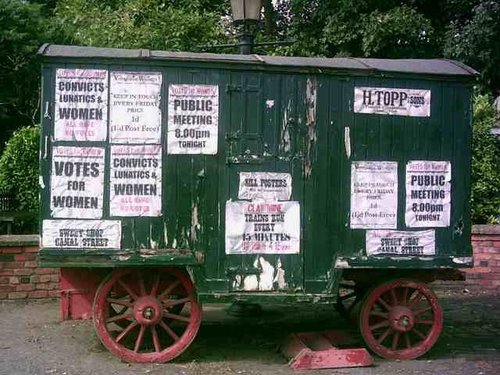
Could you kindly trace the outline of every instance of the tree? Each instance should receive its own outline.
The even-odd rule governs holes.
[[[50,30],[42,13],[43,9],[42,5],[16,0],[0,0],[0,50],[0,124],[2,131],[0,138],[0,149],[13,131],[23,125],[32,124],[38,121],[37,114],[39,91],[39,67],[36,57],[36,50],[45,42],[50,41]]]
[[[448,31],[446,43],[444,47],[444,51],[447,56],[457,59],[473,67],[481,73],[481,77],[482,83],[487,90],[497,95],[500,90],[500,71],[498,67],[500,64],[500,5],[499,1],[483,0],[473,7],[470,18],[458,18],[453,21]]]
[[[56,19],[60,29],[68,30],[72,37],[72,43],[81,45],[122,48],[146,48],[150,49],[191,51],[199,49],[200,45],[216,44],[219,40],[224,40],[224,31],[220,23],[220,17],[222,10],[222,1],[205,1],[199,0],[191,1],[131,0],[118,1],[114,0],[60,0],[56,8]]]
[[[495,112],[491,102],[491,98],[485,95],[478,95],[474,97],[473,118],[473,135],[472,144],[473,148],[471,181],[472,185],[472,198],[471,202],[472,212],[472,221],[475,223],[498,223],[500,218],[500,141],[494,136],[490,132],[495,120]]]
[[[37,231],[39,199],[38,198],[38,192],[39,188],[38,183],[39,170],[38,157],[40,130],[38,126],[31,126],[18,129],[9,140],[0,158],[0,194],[14,197],[14,205],[18,214],[14,223],[15,227],[18,231],[32,233]]]

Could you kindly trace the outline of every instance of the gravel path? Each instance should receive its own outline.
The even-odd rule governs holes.
[[[283,358],[276,349],[280,341],[292,332],[319,330],[344,326],[343,322],[331,307],[291,306],[264,306],[263,316],[256,318],[233,318],[224,313],[227,306],[209,305],[204,307],[204,320],[198,336],[191,348],[173,363],[140,365],[123,363],[104,349],[97,339],[91,321],[73,321],[59,322],[58,301],[38,302],[0,302],[0,374],[10,375],[19,374],[88,375],[139,374],[215,374],[292,374]],[[368,368],[310,371],[306,374],[406,374],[473,375],[500,374],[500,298],[475,292],[463,292],[464,287],[459,284],[451,289],[446,285],[439,285],[438,291],[445,313],[445,327],[441,338],[431,352],[418,360],[402,362],[393,362],[375,358],[375,366]]]

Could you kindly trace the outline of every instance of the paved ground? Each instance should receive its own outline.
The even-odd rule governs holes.
[[[204,321],[196,341],[184,355],[173,363],[157,365],[132,365],[124,363],[106,351],[95,336],[91,322],[74,321],[60,322],[57,301],[40,302],[0,302],[0,374],[10,375],[19,374],[89,375],[138,374],[215,374],[291,374],[284,358],[275,350],[278,344],[289,332],[330,328],[344,324],[331,308],[268,306],[260,318],[233,318],[225,314],[222,306],[211,305],[205,307]],[[466,293],[460,285],[452,289],[442,285],[437,289],[445,312],[445,327],[441,338],[432,351],[417,361],[394,362],[377,359],[372,368],[312,371],[306,374],[388,374],[432,374],[473,375],[500,374],[500,298],[471,291]]]

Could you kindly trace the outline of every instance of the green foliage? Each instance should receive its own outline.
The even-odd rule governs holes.
[[[196,50],[199,45],[213,44],[220,40],[224,40],[223,30],[220,24],[220,13],[215,12],[217,6],[206,1],[184,1],[180,2],[153,0],[127,0],[123,1],[109,0],[105,1],[71,0],[60,0],[56,8],[56,18],[60,28],[72,35],[72,42],[81,45],[123,48],[142,48],[166,50]]]
[[[0,123],[4,132],[9,133],[22,122],[31,123],[31,117],[36,106],[36,96],[31,93],[37,91],[38,82],[34,59],[36,51],[43,39],[43,32],[41,10],[40,6],[19,1],[5,0],[0,0],[0,58]],[[13,118],[19,121],[9,121]]]
[[[32,126],[19,129],[15,132],[7,143],[0,159],[0,193],[14,197],[14,203],[18,216],[14,227],[23,232],[32,232],[37,230],[37,222],[39,202],[38,193],[39,188],[38,186],[39,166],[38,155],[40,130],[38,126]]]
[[[341,0],[326,0],[320,1],[292,0],[291,14],[289,18],[288,37],[297,40],[296,44],[286,49],[286,53],[291,55],[350,56],[362,56],[392,58],[405,58],[435,56],[436,50],[439,46],[439,37],[434,28],[441,28],[442,19],[437,18],[439,14],[424,6],[428,2],[409,2],[411,5],[402,5],[397,1],[390,0],[382,2],[374,0],[353,1]],[[435,5],[434,9],[440,8]]]
[[[500,92],[500,49],[500,3],[497,1],[483,0],[476,6],[472,8],[472,13],[470,18],[455,20],[448,32],[444,51],[447,56],[464,62],[472,66],[481,73],[482,84],[492,92]]]
[[[406,58],[423,57],[431,55],[434,49],[435,40],[434,37],[435,32],[430,21],[423,15],[414,9],[404,6],[393,8],[385,12],[377,10],[364,17],[361,23],[362,51],[365,56],[389,58]]]
[[[473,150],[471,183],[472,181],[472,198],[471,202],[472,210],[472,221],[477,224],[486,223],[498,223],[500,218],[500,141],[494,136],[490,132],[495,120],[495,112],[491,102],[491,98],[485,95],[477,95],[474,99],[473,124],[473,138],[472,142]]]
[[[13,131],[23,125],[37,123],[39,93],[39,75],[40,67],[36,57],[36,51],[43,43],[62,40],[54,36],[53,29],[47,18],[48,8],[41,5],[19,0],[0,0],[0,127],[2,131],[0,135],[0,150]]]

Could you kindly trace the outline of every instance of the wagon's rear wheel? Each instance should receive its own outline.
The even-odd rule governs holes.
[[[425,284],[419,282],[407,280],[395,280],[381,284],[370,291],[365,298],[360,315],[360,331],[368,347],[379,356],[389,359],[397,359],[401,360],[414,359],[424,354],[435,344],[441,332],[443,323],[443,313],[436,296]]]
[[[181,354],[191,343],[195,338],[201,322],[201,307],[197,301],[196,291],[189,277],[182,270],[169,268],[158,270],[147,269],[137,270],[118,270],[113,272],[103,281],[96,294],[93,311],[94,323],[98,337],[106,348],[116,355],[129,362],[165,362],[171,360]]]

